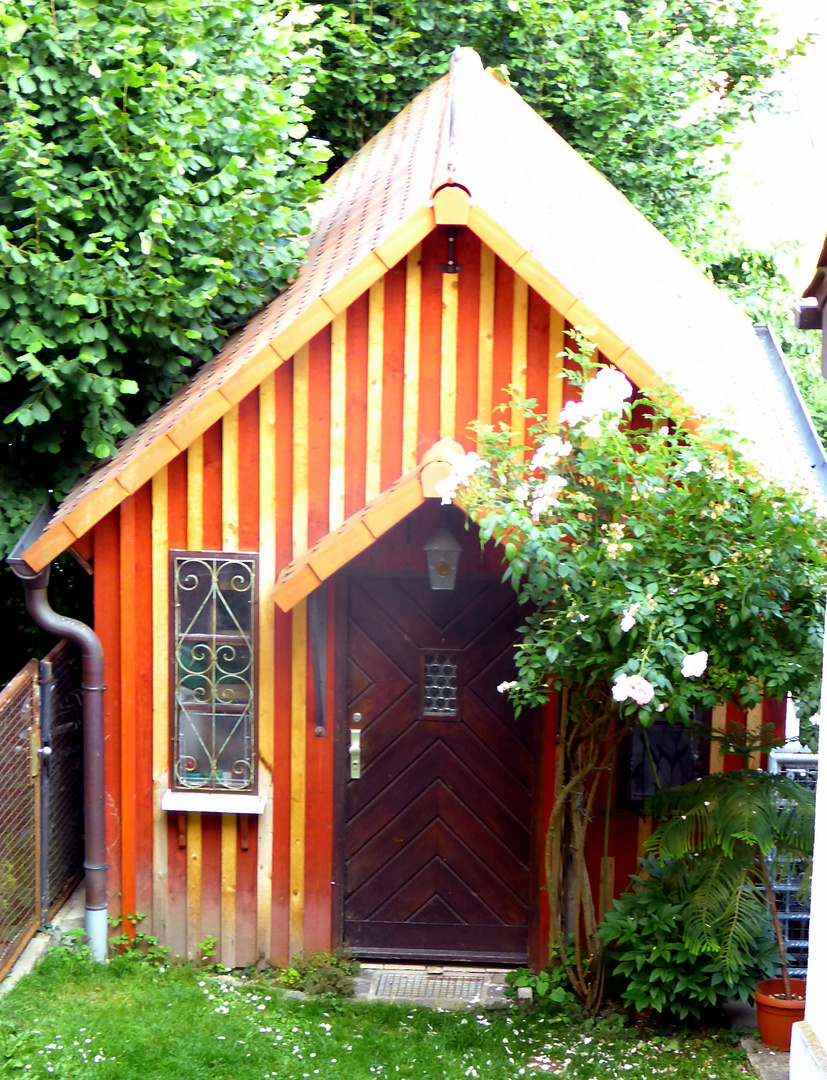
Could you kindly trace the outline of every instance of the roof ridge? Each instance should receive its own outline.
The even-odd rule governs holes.
[[[480,55],[474,49],[457,45],[453,51],[447,76],[448,82],[448,92],[431,187],[432,195],[440,188],[450,184],[458,184],[471,194],[467,177],[462,177],[458,110],[457,106],[462,97],[469,93],[474,83],[486,75]]]

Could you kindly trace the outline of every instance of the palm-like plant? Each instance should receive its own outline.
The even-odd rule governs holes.
[[[783,934],[775,900],[774,876],[793,863],[801,867],[807,883],[812,856],[814,827],[814,794],[790,778],[747,767],[753,753],[775,745],[770,727],[756,734],[740,731],[737,737],[714,735],[727,751],[741,754],[745,767],[658,792],[650,799],[649,810],[661,822],[647,844],[657,859],[680,859],[686,863],[688,891],[685,915],[685,944],[693,953],[716,953],[724,969],[742,969],[769,913],[777,943],[785,996],[792,997]]]

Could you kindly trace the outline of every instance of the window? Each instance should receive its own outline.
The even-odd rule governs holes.
[[[618,756],[619,772],[618,794],[620,803],[629,806],[641,806],[659,787],[666,788],[681,785],[707,774],[709,765],[709,744],[705,736],[704,721],[709,719],[701,710],[697,710],[693,724],[688,727],[659,720],[646,729],[636,725],[627,737]],[[653,765],[657,772],[657,783],[653,771]]]
[[[173,791],[252,793],[256,792],[256,679],[257,673],[256,620],[258,583],[256,555],[174,551],[170,553],[172,605],[173,609],[171,652]]]

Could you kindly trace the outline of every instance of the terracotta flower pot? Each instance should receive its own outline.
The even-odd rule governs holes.
[[[762,1042],[766,1047],[786,1052],[790,1050],[792,1024],[804,1019],[806,980],[794,978],[790,979],[792,993],[799,996],[791,1000],[772,996],[784,992],[783,980],[779,978],[757,982],[754,995],[756,1005],[759,1030]]]

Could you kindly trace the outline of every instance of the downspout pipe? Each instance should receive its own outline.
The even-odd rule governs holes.
[[[83,740],[85,839],[85,912],[84,925],[89,949],[96,960],[104,962],[107,955],[107,928],[104,756],[103,686],[103,648],[95,632],[83,622],[57,614],[52,608],[47,595],[51,564],[39,571],[32,570],[21,556],[42,531],[53,510],[44,506],[6,560],[11,569],[23,583],[27,609],[34,622],[39,628],[60,638],[67,638],[79,648],[82,664]]]

